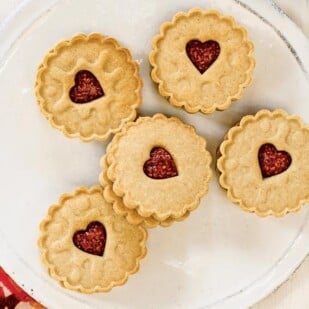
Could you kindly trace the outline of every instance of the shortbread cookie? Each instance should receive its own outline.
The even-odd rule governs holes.
[[[189,211],[185,213],[182,217],[175,219],[171,216],[163,221],[156,220],[153,216],[145,217],[140,216],[136,210],[137,209],[130,209],[126,207],[123,203],[122,199],[115,194],[112,189],[112,182],[108,179],[107,174],[107,170],[108,166],[106,160],[106,156],[101,157],[101,167],[102,171],[100,175],[99,180],[101,184],[104,188],[104,196],[107,201],[113,204],[113,208],[115,212],[121,215],[124,215],[128,221],[132,224],[142,224],[149,228],[157,227],[159,225],[165,227],[167,227],[177,221],[178,222],[182,221],[190,215]]]
[[[169,218],[179,219],[197,207],[201,198],[208,192],[208,183],[212,174],[210,167],[211,157],[206,148],[206,140],[198,135],[193,127],[174,117],[168,118],[160,113],[152,117],[140,117],[136,122],[128,123],[113,139],[108,147],[106,157],[108,166],[107,171],[107,176],[113,184],[112,188],[114,193],[121,198],[126,208],[135,209],[140,216],[145,217],[153,216],[157,220],[161,222]]]
[[[166,22],[161,25],[160,34],[154,37],[152,43],[153,49],[149,56],[152,67],[151,77],[157,83],[160,94],[168,99],[171,104],[180,107],[184,107],[187,112],[194,113],[200,111],[207,114],[219,110],[224,110],[229,107],[231,103],[241,97],[245,87],[250,84],[252,72],[255,65],[253,55],[254,45],[248,40],[246,28],[236,24],[235,20],[229,16],[224,16],[214,10],[192,9],[188,12],[181,12],[176,14],[171,22]]]
[[[309,127],[304,125],[301,119],[296,116],[288,115],[284,110],[276,110],[272,112],[267,110],[261,110],[256,115],[243,117],[239,124],[229,130],[219,150],[220,157],[217,163],[217,167],[221,174],[219,179],[221,186],[227,190],[228,198],[233,202],[238,203],[243,210],[254,212],[260,216],[274,215],[279,217],[291,212],[299,210],[303,204],[309,201]]]
[[[104,36],[98,33],[93,33],[89,35],[79,34],[68,40],[62,41],[55,46],[45,57],[37,72],[35,88],[36,96],[41,110],[50,122],[52,126],[60,130],[68,137],[77,137],[84,141],[97,140],[105,140],[113,133],[119,131],[125,122],[134,120],[136,116],[136,108],[141,104],[141,90],[142,82],[139,76],[139,68],[128,50],[121,47],[115,39]]]
[[[129,275],[136,272],[139,268],[139,262],[146,254],[145,244],[147,236],[146,230],[141,225],[132,225],[123,217],[114,212],[111,204],[106,201],[103,196],[103,190],[99,185],[88,189],[80,186],[73,194],[65,194],[61,196],[58,204],[50,207],[47,218],[40,224],[41,234],[38,244],[41,251],[43,263],[47,266],[50,275],[61,283],[64,287],[84,293],[107,292],[115,286],[124,284],[127,280]]]

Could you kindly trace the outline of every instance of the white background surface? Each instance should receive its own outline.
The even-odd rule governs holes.
[[[290,279],[290,280],[281,286],[278,290],[255,306],[253,307],[254,309],[261,308],[297,308],[295,309],[309,308],[309,258],[307,258],[302,265]],[[303,27],[305,33],[309,34],[309,11],[308,2],[299,0],[294,1],[284,0],[278,0],[277,2],[293,19],[299,26]],[[7,17],[20,1],[21,0],[15,0],[9,1],[5,0],[1,0],[0,5],[0,21]]]

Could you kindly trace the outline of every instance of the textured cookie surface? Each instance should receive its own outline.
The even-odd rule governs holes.
[[[113,190],[116,195],[122,198],[125,206],[130,209],[136,209],[139,214],[144,217],[152,216],[159,221],[163,221],[170,217],[177,219],[183,216],[189,211],[194,210],[199,204],[201,197],[207,194],[208,184],[212,174],[210,167],[211,157],[206,148],[206,140],[198,135],[193,127],[184,123],[175,117],[168,118],[161,114],[157,114],[152,117],[140,117],[136,122],[127,124],[122,131],[115,135],[107,150],[107,176],[113,184]],[[150,159],[152,150],[158,147],[165,149],[172,157],[178,172],[177,176],[160,179],[154,179],[145,174],[144,164]],[[162,161],[156,160],[159,164],[157,168],[163,169]]]
[[[41,234],[38,244],[41,251],[43,263],[47,266],[50,275],[61,283],[64,287],[84,293],[107,292],[115,286],[123,284],[127,281],[129,274],[135,273],[139,268],[139,260],[147,254],[145,244],[147,236],[146,230],[141,226],[129,224],[125,218],[116,214],[113,210],[112,205],[104,200],[102,187],[98,186],[90,188],[79,187],[73,194],[65,194],[61,196],[58,204],[50,207],[48,215],[40,224]]]
[[[97,33],[93,33],[89,35],[81,34],[76,35],[69,40],[58,43],[45,57],[37,72],[35,90],[40,109],[54,127],[60,130],[68,137],[79,137],[82,141],[99,140],[106,140],[111,134],[120,130],[124,123],[136,119],[136,108],[141,104],[141,90],[142,82],[139,76],[139,70],[138,66],[127,49],[121,47],[116,40]]]
[[[238,125],[230,129],[220,147],[221,156],[218,160],[217,166],[221,174],[219,179],[221,186],[227,190],[228,197],[234,202],[240,204],[241,208],[247,211],[251,211],[261,216],[273,215],[282,216],[289,212],[298,211],[304,203],[308,202],[309,198],[309,128],[303,124],[302,120],[296,116],[288,115],[284,110],[276,110],[272,112],[267,110],[262,110],[253,116],[245,116]]]
[[[229,107],[232,101],[239,99],[242,95],[245,87],[250,84],[252,71],[255,66],[253,55],[254,46],[248,39],[246,29],[236,24],[235,20],[229,16],[224,16],[214,10],[205,11],[200,9],[193,9],[188,12],[181,12],[175,15],[172,21],[163,23],[160,29],[160,34],[154,37],[152,43],[153,49],[148,58],[153,68],[151,74],[152,78],[158,85],[160,94],[168,98],[171,104],[180,107],[184,107],[188,112],[193,113],[200,111],[207,114],[219,110],[223,110]]]

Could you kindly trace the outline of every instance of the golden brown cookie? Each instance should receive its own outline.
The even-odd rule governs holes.
[[[276,110],[272,112],[268,110],[261,110],[255,115],[249,115],[242,118],[239,124],[230,129],[219,149],[220,157],[217,162],[217,167],[221,174],[219,180],[222,187],[227,190],[228,198],[233,202],[239,204],[243,210],[253,212],[262,217],[269,215],[280,217],[290,212],[294,212],[300,209],[303,204],[309,201],[309,127],[305,125],[299,117],[292,115],[288,115],[284,110]]]
[[[41,111],[49,121],[52,126],[60,130],[68,137],[77,137],[84,141],[99,140],[105,140],[112,134],[119,131],[125,122],[134,120],[136,116],[136,109],[141,103],[141,92],[142,82],[139,76],[139,68],[128,50],[120,46],[116,40],[97,33],[87,34],[78,34],[68,40],[62,41],[55,46],[44,58],[38,69],[35,86],[35,92]]]
[[[85,293],[107,292],[116,286],[124,284],[127,280],[129,275],[135,273],[139,268],[140,259],[146,255],[146,246],[147,232],[142,226],[130,224],[124,217],[115,213],[111,204],[106,201],[103,196],[103,190],[99,185],[89,189],[82,187],[78,188],[73,194],[65,194],[61,196],[57,205],[52,205],[48,211],[48,215],[42,222],[40,226],[41,234],[38,244],[41,252],[43,262],[47,267],[50,275],[61,283],[63,287]]]
[[[252,72],[255,66],[253,55],[254,46],[248,39],[247,32],[245,28],[236,24],[235,20],[229,16],[224,16],[214,10],[204,10],[195,8],[187,12],[180,12],[176,14],[171,22],[166,22],[161,25],[160,33],[152,39],[153,49],[148,58],[152,66],[151,77],[158,85],[159,93],[168,99],[171,104],[178,107],[184,107],[187,112],[194,113],[200,111],[206,114],[212,113],[216,110],[224,110],[229,107],[232,102],[239,99],[242,95],[245,87],[250,84]]]
[[[99,180],[101,184],[104,188],[104,196],[107,201],[113,204],[113,208],[115,212],[121,215],[125,216],[129,223],[134,224],[142,224],[149,228],[153,228],[159,225],[163,227],[167,227],[177,221],[178,222],[182,221],[190,215],[189,211],[185,213],[182,217],[175,219],[171,216],[163,221],[158,220],[152,216],[147,217],[143,217],[139,215],[136,209],[130,209],[126,207],[123,203],[122,199],[115,194],[112,189],[112,182],[108,179],[107,174],[107,168],[108,168],[106,160],[106,156],[101,157],[101,167],[102,171],[100,175]]]
[[[169,118],[161,114],[157,114],[152,117],[140,117],[136,122],[128,123],[113,139],[109,145],[106,153],[107,165],[107,177],[113,184],[112,191],[121,198],[126,208],[135,209],[140,216],[145,217],[153,216],[157,220],[161,222],[168,218],[179,219],[199,206],[200,199],[208,192],[208,183],[212,174],[210,167],[211,157],[206,148],[206,140],[198,135],[193,127],[174,117]]]

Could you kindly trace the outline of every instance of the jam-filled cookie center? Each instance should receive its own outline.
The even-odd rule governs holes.
[[[153,147],[150,153],[150,159],[149,159],[144,163],[143,170],[146,176],[147,176],[153,179],[164,179],[173,177],[178,176],[178,173],[176,165],[173,158],[169,152],[163,148],[161,147]]]
[[[70,90],[69,95],[71,100],[75,103],[81,104],[90,102],[99,98],[105,95],[103,89],[100,84],[97,78],[90,71],[84,70],[80,70],[75,76],[75,84]]]
[[[89,223],[86,229],[75,232],[73,236],[73,242],[76,247],[81,250],[89,254],[103,256],[106,243],[107,236],[106,234],[106,230],[102,223],[94,221]]]
[[[190,40],[186,45],[186,51],[187,55],[193,64],[202,75],[217,59],[220,53],[220,47],[219,43],[213,40],[209,40],[204,42],[194,39],[195,40]]]
[[[282,173],[288,169],[292,161],[292,159],[289,153],[285,151],[281,150],[277,150],[274,144],[266,143],[259,148],[258,157],[260,167],[263,178],[270,177]]]

